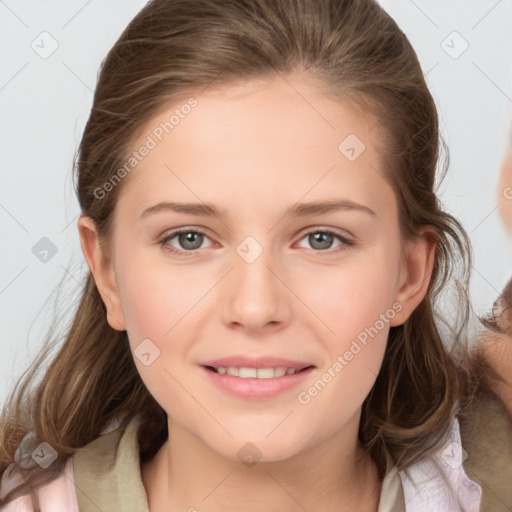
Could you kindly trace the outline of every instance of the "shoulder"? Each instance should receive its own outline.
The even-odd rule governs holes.
[[[506,284],[500,295],[493,304],[492,314],[498,326],[503,332],[512,333],[512,278]]]
[[[123,427],[112,431],[96,439],[76,452],[74,456],[74,463],[77,498],[80,511],[114,510],[136,510],[142,512],[149,512],[146,493],[141,477],[138,438],[138,429],[140,422],[140,418],[137,414],[129,420]]]
[[[65,467],[60,476],[48,483],[39,487],[34,491],[38,499],[41,512],[79,512],[76,496],[74,481],[73,456],[70,456],[67,461]],[[1,507],[0,508],[1,512],[35,512],[35,506],[30,495],[24,495]],[[12,478],[2,480],[2,490],[0,494],[4,497],[10,488],[18,484],[20,479]]]
[[[101,453],[111,453],[114,446],[121,434],[116,430],[120,422],[116,420],[102,432],[101,436],[78,450],[75,454],[69,457],[61,474],[55,479],[48,483],[36,488],[34,492],[38,499],[41,512],[79,512],[75,478],[75,469],[76,457],[81,459],[93,453],[97,456]],[[35,512],[36,508],[30,495],[23,495],[1,507],[0,512]],[[2,499],[14,488],[22,482],[21,476],[13,470],[15,465],[11,465],[5,470],[0,483],[0,498]]]
[[[473,401],[459,415],[462,442],[466,451],[466,457],[464,464],[467,474],[483,488],[482,511],[491,511],[510,510],[512,506],[512,453],[512,425],[502,402],[490,391],[484,388],[479,388]]]
[[[407,512],[421,512],[429,510],[436,510],[442,512],[480,512],[482,489],[478,483],[470,479],[464,470],[463,462],[468,455],[462,444],[458,419],[454,414],[452,421],[448,439],[435,451],[399,473],[402,483]]]

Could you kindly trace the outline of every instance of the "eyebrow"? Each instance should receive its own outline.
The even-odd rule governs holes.
[[[364,205],[345,199],[336,200],[318,201],[304,203],[297,203],[287,208],[284,213],[284,217],[301,217],[319,215],[341,210],[350,211],[360,211],[376,217],[377,215],[374,210]],[[147,217],[152,214],[168,211],[198,216],[211,217],[224,219],[228,217],[228,211],[224,208],[219,210],[213,204],[201,203],[161,202],[144,210],[140,216],[139,220]]]

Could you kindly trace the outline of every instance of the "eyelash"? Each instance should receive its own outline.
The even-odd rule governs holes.
[[[180,250],[173,247],[168,242],[180,234],[185,233],[193,233],[203,235],[209,239],[208,235],[203,231],[199,229],[186,229],[181,228],[173,231],[157,242],[164,250],[176,254],[181,257],[187,257],[195,255],[200,249],[189,251]],[[342,247],[334,251],[329,249],[323,250],[318,250],[312,249],[313,251],[322,255],[330,255],[338,253],[347,249],[355,245],[354,241],[342,236],[333,230],[313,228],[302,235],[301,240],[311,233],[320,233],[330,235],[342,242]]]

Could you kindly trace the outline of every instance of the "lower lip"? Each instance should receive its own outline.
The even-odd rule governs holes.
[[[299,373],[266,379],[248,378],[242,378],[226,374],[220,374],[210,370],[203,366],[202,369],[213,383],[223,390],[240,397],[247,398],[266,398],[275,396],[298,385],[305,379],[309,377],[314,368],[312,367]]]

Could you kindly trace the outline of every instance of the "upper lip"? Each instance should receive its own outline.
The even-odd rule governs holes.
[[[201,364],[204,366],[208,366],[217,368],[221,367],[252,368],[275,368],[280,367],[298,369],[302,369],[313,365],[307,362],[295,361],[288,359],[268,356],[264,357],[251,357],[243,355],[231,356],[208,361]]]

